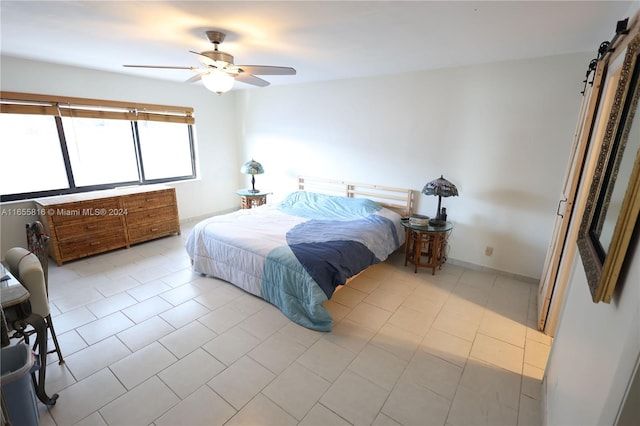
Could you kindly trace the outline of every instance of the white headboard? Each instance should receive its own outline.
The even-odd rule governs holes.
[[[352,182],[335,180],[304,176],[299,176],[298,181],[298,188],[305,191],[314,192],[331,195],[343,196],[353,198],[367,198],[372,200],[383,206],[392,210],[404,217],[410,216],[413,206],[413,190],[409,189]]]

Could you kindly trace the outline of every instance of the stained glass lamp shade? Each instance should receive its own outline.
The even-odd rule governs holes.
[[[252,159],[242,165],[241,169],[241,173],[246,174],[252,175],[252,189],[248,191],[258,194],[259,190],[255,189],[255,174],[263,174],[264,172],[263,166],[258,162]]]
[[[441,198],[443,197],[458,196],[458,191],[455,185],[446,179],[441,174],[441,177],[427,183],[421,192],[426,195],[434,195],[438,196],[438,204],[436,216],[435,218],[430,220],[430,224],[434,226],[440,226],[446,223],[441,213]]]

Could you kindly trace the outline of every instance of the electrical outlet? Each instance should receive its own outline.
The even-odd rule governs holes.
[[[491,256],[493,253],[493,249],[494,251],[493,247],[489,246],[487,246],[485,250],[485,255],[487,256]]]

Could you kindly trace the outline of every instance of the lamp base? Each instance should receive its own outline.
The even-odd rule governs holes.
[[[446,226],[446,220],[435,218],[433,218],[429,220],[429,225],[436,227]]]
[[[255,189],[248,189],[248,192],[253,193],[255,194],[260,192],[260,190],[253,188]]]

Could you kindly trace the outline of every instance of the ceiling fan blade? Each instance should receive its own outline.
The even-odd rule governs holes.
[[[123,65],[123,67],[142,68],[146,68],[167,69],[183,69],[192,70],[196,70],[199,69],[195,67],[183,66],[171,66],[151,65]]]
[[[203,73],[199,73],[197,74],[186,80],[185,79],[185,83],[193,83],[198,81],[201,80],[201,77]]]
[[[245,73],[257,75],[295,75],[296,71],[294,68],[290,67],[273,66],[253,65],[238,65],[237,67],[241,69]]]
[[[191,51],[188,52],[195,54],[199,56],[199,59],[202,64],[218,68],[216,62],[216,61],[205,55],[199,52],[189,50]]]
[[[245,73],[240,73],[234,78],[238,81],[248,84],[261,87],[265,87],[271,84],[267,81],[253,75]]]

